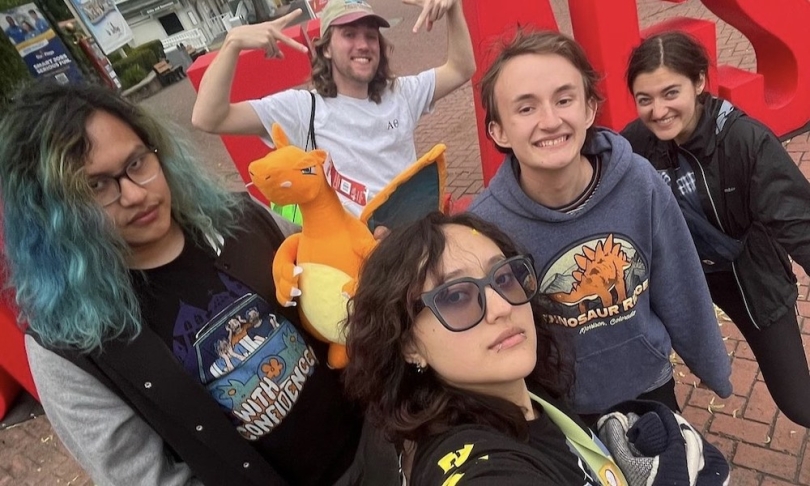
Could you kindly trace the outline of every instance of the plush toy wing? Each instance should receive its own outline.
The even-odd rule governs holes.
[[[445,191],[447,171],[445,155],[446,145],[438,144],[394,179],[366,205],[359,219],[368,225],[372,232],[378,225],[393,228],[416,220],[430,212],[440,210]]]

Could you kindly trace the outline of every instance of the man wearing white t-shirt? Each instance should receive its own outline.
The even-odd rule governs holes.
[[[423,23],[430,30],[434,22],[447,14],[448,60],[441,66],[412,76],[396,77],[390,72],[387,43],[378,28],[390,26],[387,21],[373,12],[369,4],[361,0],[329,0],[321,18],[321,37],[315,41],[312,59],[312,80],[315,103],[314,132],[318,147],[328,151],[333,159],[330,181],[348,210],[358,216],[366,203],[394,178],[417,159],[413,135],[419,118],[430,110],[434,102],[450,93],[470,79],[475,69],[470,35],[462,11],[461,0],[402,0],[406,3],[422,7],[422,12],[414,27],[415,33]],[[307,53],[306,47],[283,35],[280,31],[301,12],[296,11],[274,21],[234,28],[228,34],[221,49],[203,77],[192,115],[192,125],[207,132],[260,135],[269,143],[268,133],[273,122],[279,123],[294,146],[307,147],[312,101],[310,91],[289,90],[260,99],[230,104],[229,97],[239,52],[246,49],[265,49],[269,57],[279,57],[278,41]]]

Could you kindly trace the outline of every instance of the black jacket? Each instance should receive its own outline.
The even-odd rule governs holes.
[[[586,462],[578,457],[562,432],[548,417],[546,412],[540,406],[538,419],[529,423],[529,441],[523,442],[491,427],[479,424],[456,425],[443,433],[418,441],[409,486],[431,486],[443,484],[485,485],[502,484],[520,486],[599,485],[598,471],[592,471]],[[595,435],[564,404],[551,398],[538,384],[528,381],[532,391],[566,415],[590,437]]]
[[[197,478],[207,485],[284,485],[288,484],[262,455],[241,435],[206,389],[188,375],[161,337],[146,325],[134,340],[120,339],[105,343],[104,353],[87,355],[59,349],[51,349],[98,379],[131,406],[159,434],[178,460],[186,462]],[[269,269],[276,250],[285,237],[265,209],[252,203],[248,203],[240,222],[240,229],[231,237],[227,238],[215,265],[217,269],[237,278],[258,294],[272,298],[276,295]],[[362,420],[358,412],[356,420],[346,419],[341,434],[349,442],[358,439]],[[320,365],[321,382],[327,381],[339,388],[337,372]],[[326,346],[312,338],[309,342],[321,363],[326,363]],[[286,318],[297,325],[299,321],[295,308],[278,308]],[[338,414],[345,411],[341,404],[333,403],[329,406]]]
[[[622,133],[630,142],[635,152],[646,158],[660,171],[676,167],[678,151],[689,160],[694,169],[697,188],[703,211],[714,226],[733,238],[743,241],[744,249],[732,266],[734,275],[744,298],[749,316],[758,328],[766,327],[788,312],[793,312],[797,296],[796,278],[792,271],[789,255],[806,270],[810,270],[810,185],[774,134],[762,124],[746,115],[727,101],[705,94],[700,97],[703,111],[695,131],[687,142],[680,146],[673,141],[661,141],[638,119],[628,125]]]

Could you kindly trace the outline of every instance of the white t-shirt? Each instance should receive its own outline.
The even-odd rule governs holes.
[[[414,131],[420,116],[430,111],[435,87],[435,70],[431,69],[414,76],[397,77],[392,89],[386,89],[379,104],[367,99],[363,100],[340,95],[334,98],[325,98],[315,93],[316,105],[314,128],[317,145],[330,153],[333,166],[328,175],[345,207],[358,217],[367,203],[394,178],[417,160],[414,139]],[[304,148],[308,134],[311,108],[310,92],[303,90],[288,90],[249,102],[269,132],[273,123],[279,123],[293,145]],[[268,145],[273,146],[268,138],[263,138]]]

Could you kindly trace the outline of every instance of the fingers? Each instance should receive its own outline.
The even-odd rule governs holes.
[[[417,33],[419,29],[423,24],[427,18],[428,14],[429,14],[428,9],[428,5],[426,4],[422,10],[412,30],[414,32],[412,33]]]
[[[302,53],[306,54],[310,51],[306,46],[289,37],[278,32],[275,36],[271,34],[265,49],[266,54],[264,55],[268,58],[277,58],[282,59],[284,58],[284,54],[280,47],[279,43],[282,43]]]
[[[280,28],[284,27],[293,20],[300,16],[302,14],[302,10],[299,8],[292,11],[281,17],[270,22],[271,23],[276,25]]]
[[[422,10],[413,28],[414,33],[418,32],[419,28],[424,25],[427,31],[431,31],[434,23],[443,17],[446,12],[453,4],[455,0],[403,0],[404,3],[411,5],[421,6]]]
[[[276,37],[277,41],[279,41],[303,53],[308,53],[308,48],[304,45],[289,37],[280,32]]]

